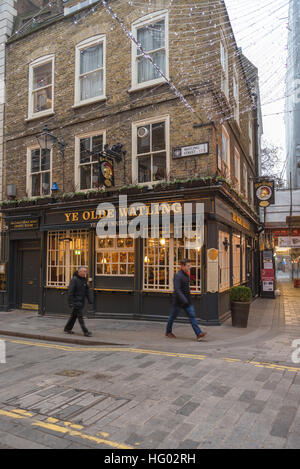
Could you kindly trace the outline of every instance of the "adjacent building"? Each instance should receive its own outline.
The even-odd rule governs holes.
[[[74,270],[81,265],[87,266],[94,299],[92,310],[96,317],[110,316],[143,319],[161,319],[168,316],[173,288],[173,278],[183,257],[190,257],[193,265],[191,275],[193,299],[199,321],[204,324],[220,324],[230,313],[229,289],[233,285],[248,284],[257,295],[258,243],[259,218],[253,195],[253,178],[257,177],[259,146],[258,106],[248,77],[253,65],[243,60],[234,38],[224,2],[210,0],[196,1],[193,9],[167,1],[148,3],[120,1],[97,2],[59,1],[49,16],[39,17],[23,32],[13,34],[6,47],[6,75],[7,89],[5,130],[4,199],[2,210],[8,233],[7,289],[2,308],[27,308],[49,313],[68,313],[67,287]],[[198,205],[204,206],[204,228],[196,246],[190,248],[186,234],[177,237],[178,219],[187,210],[184,204],[188,204],[195,225]],[[124,231],[141,212],[147,218],[148,238],[124,236]],[[99,220],[111,222],[116,218],[116,236],[99,237],[96,230]],[[151,216],[157,216],[160,221],[157,233],[150,232]],[[170,214],[171,230],[167,233],[161,217]],[[127,197],[127,208],[120,205],[120,196]]]
[[[291,185],[292,189],[300,188],[300,5],[298,0],[290,0],[289,15],[288,52],[286,82],[286,112],[285,117],[286,133],[287,164],[286,169],[286,178],[289,186]]]

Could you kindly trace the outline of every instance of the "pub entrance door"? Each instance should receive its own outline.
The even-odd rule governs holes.
[[[40,271],[40,243],[32,241],[23,241],[18,242],[17,251],[17,266],[16,273],[17,279],[16,300],[17,308],[23,309],[38,310],[39,306]]]

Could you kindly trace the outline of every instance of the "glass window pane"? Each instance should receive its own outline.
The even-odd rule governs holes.
[[[52,108],[52,88],[50,85],[50,87],[36,91],[33,93],[34,101],[33,105],[34,109],[34,112],[40,112]]]
[[[41,150],[41,171],[45,171],[50,170],[50,150],[46,149],[42,149],[44,150]]]
[[[103,67],[103,44],[100,44],[93,46],[80,51],[80,74],[82,74],[93,71]]]
[[[164,153],[160,153],[158,154],[153,155],[153,179],[154,181],[166,179],[166,154]]]
[[[52,62],[48,62],[48,63],[42,65],[34,68],[33,71],[33,90],[47,86],[52,84]]]
[[[162,20],[156,23],[149,24],[137,30],[137,38],[138,42],[142,45],[143,49],[147,52],[157,49],[165,47],[165,20]],[[142,54],[141,53],[138,49],[138,54]]]
[[[80,167],[80,189],[84,190],[85,189],[90,189],[91,187],[91,165],[84,165]]]
[[[137,141],[137,153],[140,154],[149,153],[150,151],[150,125],[146,125],[138,128],[137,131],[138,140]]]
[[[42,195],[46,195],[50,194],[50,172],[44,172],[46,173],[42,173]]]
[[[138,58],[138,83],[142,83],[162,77],[158,70],[154,67],[150,61],[143,56]],[[162,73],[165,74],[166,70],[166,66],[165,51],[163,50],[152,54],[149,54],[152,58],[154,62]]]
[[[92,164],[92,187],[94,188],[98,188],[100,184],[99,169],[99,168],[97,164]]]
[[[117,241],[117,247],[122,247],[120,248],[124,247],[125,242],[124,238],[118,238]]]
[[[152,124],[152,151],[156,151],[165,150],[166,146],[165,141],[165,122],[160,122],[162,123],[158,123]]]
[[[80,163],[83,163],[90,162],[90,138],[80,139]]]
[[[93,98],[99,96],[103,96],[103,70],[94,72],[87,75],[83,75],[80,79],[80,100],[84,100]]]
[[[99,152],[103,150],[103,135],[98,135],[100,136],[96,136],[92,137],[92,152]],[[94,160],[98,158],[96,157],[92,158],[94,159]]]
[[[39,172],[40,170],[40,150],[38,149],[31,151],[31,173]]]
[[[151,181],[151,157],[144,157],[144,156],[138,158],[138,182],[141,183]]]
[[[40,196],[40,174],[35,174],[33,175],[32,176],[32,196]]]

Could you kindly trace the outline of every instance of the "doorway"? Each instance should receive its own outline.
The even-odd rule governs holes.
[[[18,242],[17,250],[16,269],[16,305],[20,309],[39,310],[40,279],[40,242],[20,241],[22,242]]]

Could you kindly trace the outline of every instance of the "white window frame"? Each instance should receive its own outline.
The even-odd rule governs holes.
[[[91,37],[82,41],[76,45],[75,52],[75,81],[74,107],[92,103],[98,101],[106,100],[106,34]],[[103,91],[102,95],[87,99],[83,100],[80,100],[80,52],[85,49],[102,43],[103,45]],[[92,73],[96,71],[96,69],[91,72]]]
[[[219,287],[219,292],[225,291],[230,289],[230,234],[224,231],[219,231],[219,275],[218,279]],[[226,252],[224,242],[226,237],[228,242],[228,247]]]
[[[180,266],[179,259],[177,259],[176,252],[178,255],[178,239],[173,237],[166,238],[160,237],[162,238],[150,238],[144,239],[143,248],[143,291],[157,291],[169,293],[173,291],[173,282],[175,274],[180,270]],[[161,286],[156,280],[152,283],[147,283],[147,279],[145,274],[146,270],[145,265],[148,261],[147,259],[148,250],[147,243],[151,240],[155,245],[155,260],[159,254],[159,249],[168,249],[169,262],[167,262],[163,265],[158,262],[155,262],[149,266],[153,268],[156,274],[158,269],[164,270],[165,276],[168,280]],[[200,279],[195,285],[190,287],[191,293],[195,293],[200,294],[202,291],[202,251],[200,247],[195,254],[195,265],[192,261],[192,267],[195,267],[196,270],[200,270]],[[189,255],[191,249],[189,249],[184,246],[185,258],[194,257]],[[165,244],[161,244],[161,240],[165,239]]]
[[[164,74],[168,80],[169,78],[169,17],[168,10],[162,10],[164,11],[155,12],[138,19],[132,25],[132,32],[133,36],[137,41],[137,30],[146,25],[154,22],[158,22],[163,19],[165,20],[165,47],[166,69]],[[162,77],[144,82],[142,83],[138,83],[138,59],[137,48],[136,44],[132,40],[132,45],[131,74],[132,74],[131,87],[130,91],[146,88],[166,81],[163,77]]]
[[[51,288],[67,287],[75,271],[78,267],[84,265],[88,270],[88,265],[83,263],[81,255],[78,255],[78,260],[75,265],[71,265],[71,252],[69,239],[72,242],[77,239],[84,239],[85,243],[85,258],[89,261],[89,230],[80,229],[78,230],[54,231],[49,231],[47,234],[47,265],[46,286]],[[58,273],[61,272],[63,276],[63,281],[51,281],[51,269],[56,268]],[[51,254],[53,251],[55,254],[55,264],[50,264]],[[51,238],[53,237],[55,241],[55,247],[58,249],[51,249]],[[63,262],[60,264],[59,257],[59,253],[63,253]],[[79,248],[75,246],[74,251],[82,249],[82,245],[80,240],[79,244]],[[63,247],[61,250],[58,242],[64,242]]]
[[[222,172],[225,173],[226,177],[230,179],[230,161],[231,157],[230,150],[230,136],[225,126],[223,124],[222,127]],[[224,157],[224,153],[223,148],[224,150],[223,141],[223,136],[226,138],[227,142],[227,162]]]
[[[233,286],[240,285],[241,283],[241,258],[242,242],[242,236],[236,233],[233,233],[232,238],[232,268]]]
[[[37,150],[38,148],[41,152],[41,150],[39,145],[33,145],[35,146],[28,147],[27,149],[27,153],[26,174],[26,192],[28,196],[29,197],[33,197],[32,194],[32,183],[31,162],[31,154],[32,150]],[[51,148],[50,153],[50,170],[49,168],[50,174],[50,190],[49,195],[51,195],[52,179],[52,167],[53,155],[53,151]],[[41,171],[39,172],[40,174],[43,172],[49,172],[47,171]],[[39,195],[42,196],[42,194]]]
[[[236,183],[238,191],[240,191],[241,185],[241,165],[240,160],[241,162],[240,155],[240,154],[236,147],[235,146],[234,153],[234,176],[237,181]],[[238,174],[236,174],[236,161],[238,161]]]
[[[240,124],[240,115],[239,90],[239,79],[236,65],[234,65],[233,78],[233,90],[234,110],[234,118],[239,127]]]
[[[32,119],[45,116],[50,115],[54,113],[54,79],[55,75],[54,71],[55,63],[55,58],[54,53],[46,56],[41,57],[35,60],[29,64],[29,75],[28,106],[28,119]],[[34,69],[46,64],[51,62],[52,66],[52,107],[49,109],[43,111],[35,112],[33,108],[34,104],[33,93],[33,73]],[[48,84],[45,88],[49,88]]]
[[[97,130],[99,131],[95,131],[76,135],[75,138],[75,151],[74,178],[76,191],[77,190],[81,192],[87,192],[91,190],[95,190],[95,188],[85,189],[80,189],[80,140],[82,139],[89,138],[94,136],[98,136],[102,135],[103,137],[103,147],[106,143],[106,130]],[[89,163],[92,164],[94,163]]]
[[[252,118],[252,114],[250,111],[249,116],[248,124],[249,140],[249,154],[252,160],[253,160],[253,125]]]
[[[138,168],[137,139],[137,127],[144,126],[161,122],[165,122],[165,130],[166,146],[165,150],[166,154],[166,175],[170,174],[170,115],[164,115],[162,116],[153,118],[132,123],[132,184],[147,185],[152,186],[159,183],[163,182],[163,180],[155,181],[150,181],[142,183],[138,183]]]
[[[125,243],[127,238],[111,238],[113,241],[113,247],[99,247],[100,238],[96,237],[95,242],[95,276],[100,277],[134,277],[135,273],[135,244],[134,239],[130,238],[132,241],[132,247],[122,246],[124,247],[119,247],[117,244],[118,239],[123,239]],[[111,266],[114,265],[118,265],[118,273],[98,273],[97,266],[101,263],[98,260],[98,253],[108,253],[109,255],[118,253],[118,262],[113,262],[111,256],[111,261],[107,263]],[[121,262],[119,254],[122,252],[131,253],[134,257],[133,262]],[[126,274],[120,273],[120,265],[122,264],[126,265],[126,269],[127,273]],[[134,268],[133,273],[128,273],[128,266],[133,264]]]
[[[243,175],[244,189],[244,193],[247,200],[248,198],[248,172],[247,167],[245,161],[243,164]]]
[[[223,30],[221,30],[220,49],[221,74],[221,89],[224,94],[229,101],[229,65],[228,48]]]

